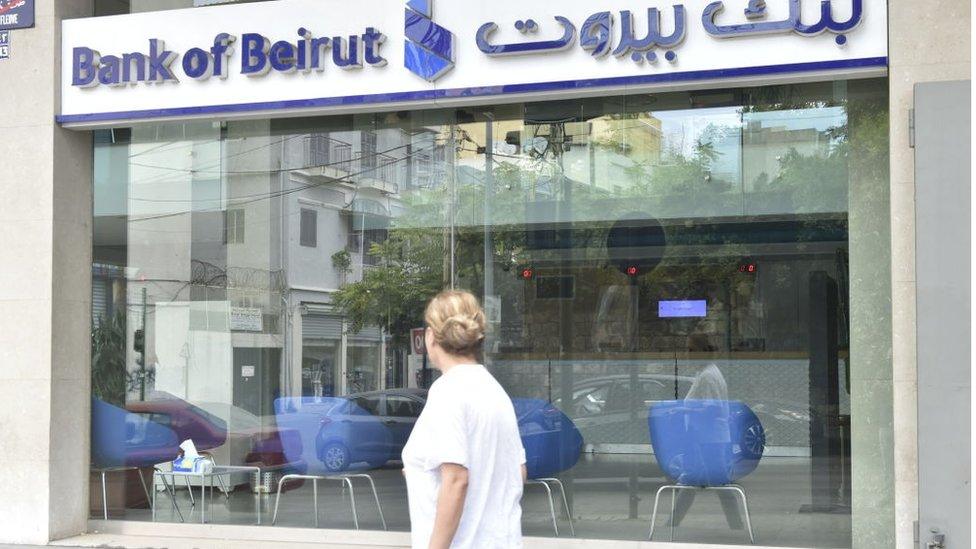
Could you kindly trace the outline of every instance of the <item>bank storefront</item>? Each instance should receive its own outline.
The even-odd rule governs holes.
[[[351,8],[347,2],[296,0],[195,7],[187,0],[170,11],[104,2],[96,16],[63,22],[61,126],[94,133],[91,514],[95,528],[168,532],[206,522],[214,531],[273,541],[277,529],[293,539],[406,541],[407,497],[398,459],[435,377],[416,338],[426,300],[445,286],[469,289],[483,300],[491,323],[484,362],[513,398],[531,470],[522,505],[524,534],[533,538],[665,541],[785,547],[871,547],[892,516],[890,376],[890,276],[886,2],[656,2],[620,0],[531,3],[379,0]],[[209,462],[194,473],[175,472],[171,463],[186,440]]]

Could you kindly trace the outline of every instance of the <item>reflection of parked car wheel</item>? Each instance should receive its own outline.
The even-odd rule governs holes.
[[[747,428],[743,436],[743,443],[746,449],[754,456],[762,456],[766,444],[766,440],[764,430],[761,424],[755,423]]]
[[[340,472],[345,470],[349,467],[350,461],[350,453],[347,447],[341,443],[337,442],[333,442],[326,445],[323,449],[320,457],[326,469],[332,472]]]

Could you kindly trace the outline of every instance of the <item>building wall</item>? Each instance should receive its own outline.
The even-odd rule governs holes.
[[[889,3],[890,159],[892,252],[892,341],[894,424],[894,448],[896,548],[913,548],[913,525],[918,513],[917,482],[917,383],[915,303],[915,254],[914,153],[909,144],[909,112],[913,105],[913,86],[920,82],[971,79],[971,4],[965,0],[932,0],[925,2],[894,1]]]
[[[4,446],[0,456],[0,484],[6,488],[0,518],[0,542],[39,543],[83,532],[87,527],[90,375],[89,349],[91,316],[92,145],[90,133],[61,130],[53,120],[59,106],[60,52],[60,20],[92,13],[91,1],[77,0],[70,2],[36,2],[36,27],[11,31],[11,57],[0,62],[0,82],[7,84],[0,108],[0,130],[4,163],[0,178],[4,197],[0,204],[0,420]]]

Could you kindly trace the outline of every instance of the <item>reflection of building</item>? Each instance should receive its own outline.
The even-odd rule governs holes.
[[[444,183],[443,147],[436,146],[434,132],[395,129],[310,133],[277,138],[245,125],[219,143],[211,127],[187,125],[164,146],[139,144],[146,137],[138,131],[110,136],[115,141],[99,151],[99,159],[113,176],[104,182],[100,195],[120,198],[100,200],[95,222],[99,235],[96,260],[101,266],[94,273],[95,318],[105,318],[115,310],[126,311],[128,340],[144,328],[146,343],[145,360],[155,368],[155,382],[147,385],[187,399],[232,403],[259,415],[270,415],[272,400],[282,395],[339,394],[385,387],[383,334],[375,325],[352,334],[343,318],[330,307],[331,294],[344,284],[358,281],[376,260],[370,246],[383,241],[403,187],[431,188]],[[129,371],[139,370],[143,357],[131,347],[126,350]],[[205,367],[206,376],[192,373]]]
[[[494,149],[500,160],[511,162],[516,155],[523,158],[517,162],[525,169],[539,172],[534,185],[541,199],[554,193],[550,181],[558,172],[573,180],[606,192],[619,192],[627,186],[628,170],[658,163],[661,159],[663,140],[661,121],[648,111],[615,115],[596,115],[584,121],[560,121],[560,117],[550,113],[553,121],[533,119],[529,120],[496,120],[492,128],[495,145]],[[483,157],[476,148],[485,146],[487,130],[485,123],[479,122],[460,125],[469,147],[459,154],[458,161],[460,165],[483,167]]]

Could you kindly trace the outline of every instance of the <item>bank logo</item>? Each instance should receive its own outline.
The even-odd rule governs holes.
[[[432,8],[433,0],[407,0],[405,14],[405,67],[413,73],[430,82],[434,82],[452,69],[455,64],[455,54],[456,40],[453,33],[432,21]]]

